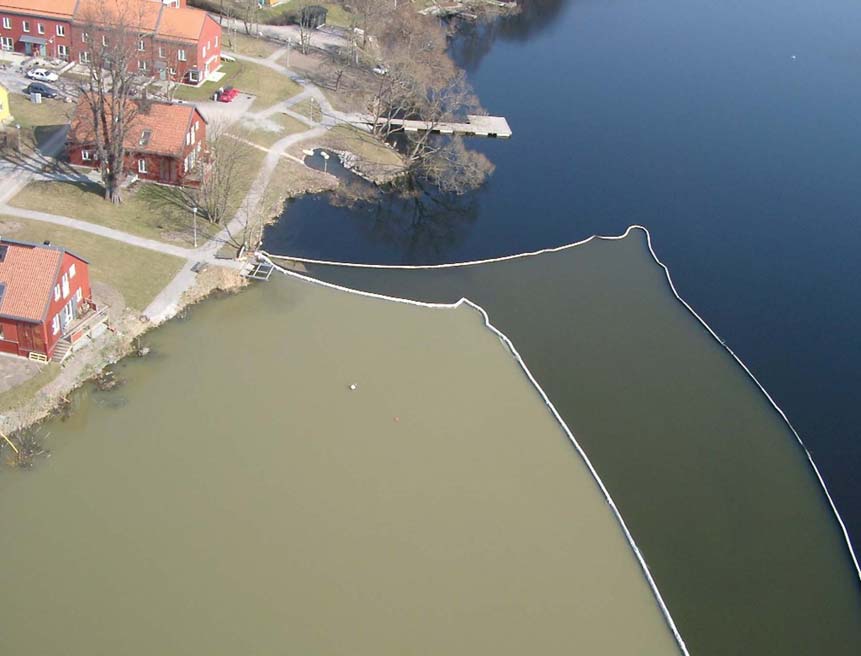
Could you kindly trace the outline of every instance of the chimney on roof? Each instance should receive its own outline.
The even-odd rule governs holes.
[[[43,243],[43,245],[48,246],[52,245],[51,244],[50,240],[44,240]]]

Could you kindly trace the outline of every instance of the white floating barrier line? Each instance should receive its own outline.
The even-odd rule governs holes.
[[[861,568],[847,529],[828,489],[825,481],[800,435],[785,413],[747,366],[716,332],[707,323],[679,294],[673,282],[668,268],[658,257],[653,247],[650,232],[646,227],[635,224],[628,227],[622,235],[616,236],[593,235],[585,239],[560,246],[495,258],[434,265],[387,265],[352,263],[273,255],[263,252],[269,258],[273,257],[307,264],[376,269],[411,270],[434,270],[494,263],[564,251],[587,243],[595,239],[610,240],[620,240],[625,238],[634,230],[640,230],[645,233],[649,251],[653,259],[663,270],[670,288],[676,299],[690,312],[736,361],[755,384],[784,421],[803,450],[819,482],[843,534],[845,542],[858,577],[861,581]],[[407,299],[386,298],[411,302]]]
[[[583,460],[616,518],[630,547],[636,558],[656,599],[662,614],[684,656],[690,656],[684,641],[660,593],[644,558],[612,497],[583,449],[548,396],[541,387],[510,339],[492,324],[486,311],[480,306],[466,298],[462,298],[455,303],[429,303],[353,289],[324,281],[281,267],[275,263],[263,252],[258,252],[258,256],[265,258],[278,270],[289,276],[326,287],[361,296],[433,309],[453,309],[465,305],[477,310],[482,316],[485,326],[493,332],[507,348],[541,397]]]

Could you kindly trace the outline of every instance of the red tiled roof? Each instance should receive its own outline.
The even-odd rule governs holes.
[[[178,156],[182,154],[187,133],[196,110],[193,105],[183,104],[175,104],[150,101],[148,111],[137,111],[126,133],[125,146],[128,151]],[[95,140],[91,110],[83,95],[78,103],[76,111],[72,119],[67,139],[71,144],[93,144]],[[141,144],[141,138],[145,129],[151,133],[146,144]]]
[[[43,16],[47,18],[63,19],[70,20],[77,4],[77,0],[0,0],[0,11],[6,11],[14,13]]]
[[[0,281],[5,287],[0,304],[0,314],[30,321],[41,322],[51,299],[64,251],[57,248],[0,240],[0,246],[7,246],[6,256],[0,264]]]
[[[202,32],[204,23],[207,19],[207,12],[197,9],[184,7],[182,8],[166,8],[162,13],[158,26],[157,35],[164,38],[191,41],[197,41]]]

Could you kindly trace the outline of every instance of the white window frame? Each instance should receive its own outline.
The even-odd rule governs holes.
[[[4,29],[11,29],[11,19],[8,17],[3,17],[2,21],[2,25]]]
[[[69,278],[72,279],[75,277],[76,273],[76,264],[72,263],[69,268]]]
[[[79,54],[79,58],[80,62],[86,64],[90,62],[90,53],[87,51],[83,51]]]
[[[78,304],[79,304],[83,301],[83,297],[82,288],[78,287],[75,293],[75,299]]]
[[[89,40],[89,36],[88,32],[82,32],[81,36],[82,38],[82,43],[87,43]]]
[[[138,166],[137,168],[139,173],[143,173],[144,174],[148,173],[147,160],[144,158],[138,160]]]
[[[166,58],[166,51],[164,46],[159,45],[158,48],[158,56],[163,59]]]
[[[30,31],[30,25],[29,21],[23,19],[22,24],[22,31],[25,32],[29,33]]]
[[[54,301],[58,301],[60,298],[60,294],[61,288],[59,283],[56,283],[54,287]]]
[[[85,149],[82,149],[81,154],[82,160],[85,161],[91,161],[92,157],[90,151]]]
[[[62,37],[66,36],[65,35],[65,26],[57,23],[56,28],[56,35]]]
[[[107,47],[108,45],[108,41],[107,36],[103,34],[101,38],[101,42],[103,47]]]
[[[139,60],[138,62],[139,70],[144,71],[144,72],[148,71],[148,62],[145,60]]]
[[[52,334],[55,335],[59,333],[60,327],[60,319],[59,314],[55,314],[52,320]]]
[[[216,35],[214,38],[214,45],[216,48],[218,47],[219,37]]]
[[[138,51],[143,52],[146,48],[144,39],[139,39],[138,44]]]
[[[36,25],[37,29],[37,33],[40,34],[44,35],[45,33],[45,28],[43,23],[41,23],[37,22]]]
[[[57,44],[57,53],[59,58],[62,59],[67,60],[69,55],[69,51],[67,46],[63,44]]]
[[[62,293],[63,299],[68,298],[70,291],[69,278],[67,273],[64,273],[61,279],[62,287]]]
[[[12,51],[14,47],[14,40],[10,37],[0,37],[0,48],[4,51]]]
[[[187,61],[186,52],[184,48],[179,48],[177,51],[177,55],[178,61],[182,61],[183,62]]]

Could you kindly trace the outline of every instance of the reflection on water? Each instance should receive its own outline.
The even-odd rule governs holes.
[[[196,308],[189,322],[172,322],[151,336],[158,359],[125,361],[118,374],[127,381],[118,391],[77,394],[78,411],[67,421],[46,424],[55,456],[28,472],[0,469],[0,590],[0,653],[19,656],[308,654],[560,654],[576,647],[589,654],[678,654],[678,649],[630,548],[593,478],[510,354],[474,309],[434,310],[364,298],[277,276],[245,293]]]
[[[388,271],[315,266],[311,272],[317,277],[365,290],[428,301],[447,302],[466,296],[486,309],[493,324],[510,337],[598,470],[638,543],[692,655],[757,654],[857,654],[861,639],[861,591],[843,537],[813,472],[790,430],[745,373],[672,295],[661,270],[651,258],[642,232],[636,231],[622,241],[595,241],[562,252],[486,265],[429,271]]]

